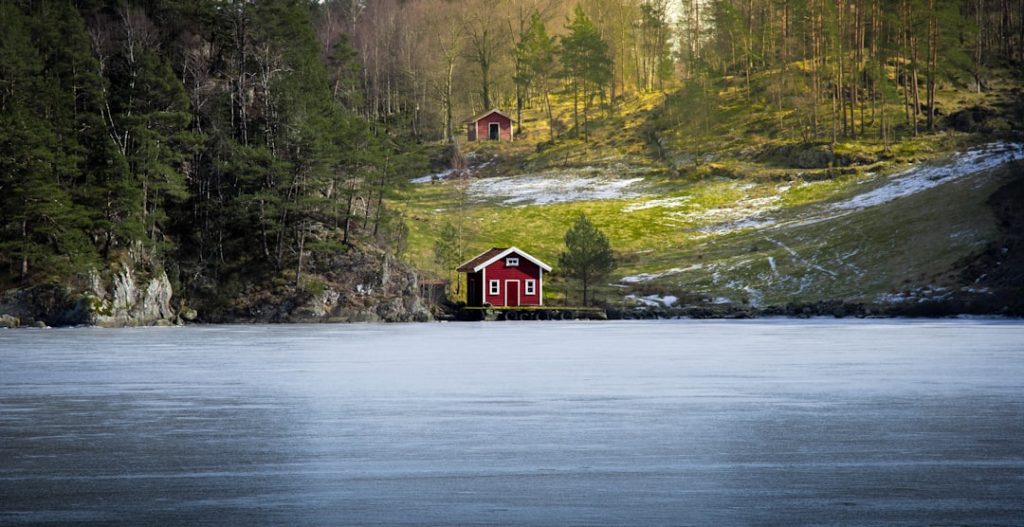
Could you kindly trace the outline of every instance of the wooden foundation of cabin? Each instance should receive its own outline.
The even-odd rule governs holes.
[[[529,320],[607,320],[607,314],[604,309],[592,307],[550,306],[536,306],[502,307],[491,306],[479,307],[468,306],[460,309],[458,316],[458,320],[471,321]]]

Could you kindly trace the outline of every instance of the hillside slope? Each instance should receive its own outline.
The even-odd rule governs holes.
[[[607,233],[620,264],[597,294],[608,306],[656,311],[677,308],[695,314],[827,312],[933,314],[956,312],[1021,313],[1018,281],[1004,279],[991,284],[994,269],[1016,262],[1017,188],[1024,166],[1018,109],[1012,103],[1016,88],[979,95],[950,91],[943,94],[944,131],[907,138],[888,147],[876,138],[864,137],[835,144],[806,143],[772,127],[772,116],[756,112],[722,113],[711,128],[689,129],[685,123],[669,126],[677,95],[648,95],[621,102],[616,112],[593,121],[590,142],[564,136],[551,143],[539,113],[531,112],[524,124],[524,140],[511,144],[463,144],[469,165],[467,179],[456,180],[449,169],[416,178],[401,204],[410,222],[409,261],[426,272],[445,275],[433,261],[432,245],[444,223],[463,224],[466,258],[490,246],[517,245],[552,263],[562,249],[562,235],[581,212]],[[575,285],[557,277],[545,289],[548,303],[579,302]],[[998,109],[966,127],[964,114],[982,107]]]

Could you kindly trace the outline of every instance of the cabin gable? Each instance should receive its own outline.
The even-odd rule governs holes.
[[[496,306],[541,305],[540,288],[541,268],[518,253],[514,251],[486,266],[483,275],[483,289],[485,303]],[[519,261],[514,265],[510,265],[509,258]]]
[[[505,141],[512,141],[514,136],[513,129],[512,118],[500,111],[495,109],[467,121],[467,137],[468,141],[486,140]]]
[[[496,306],[501,307],[538,306],[543,304],[543,274],[551,268],[525,252],[514,247],[509,249],[494,248],[481,254],[459,267],[457,271],[467,273],[467,303],[472,306]]]

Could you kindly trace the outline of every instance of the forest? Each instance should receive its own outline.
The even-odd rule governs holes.
[[[629,96],[658,92],[670,95],[673,128],[701,130],[713,121],[718,93],[730,89],[745,101],[741,112],[770,114],[790,142],[813,143],[871,138],[889,144],[938,130],[936,86],[950,83],[980,94],[1008,77],[1019,85],[1024,56],[1024,0],[501,0],[267,0],[32,1],[4,0],[0,2],[0,290],[46,283],[69,284],[85,273],[133,265],[166,271],[181,302],[271,288],[304,291],[326,287],[318,277],[334,255],[358,250],[400,260],[409,234],[408,220],[394,204],[410,179],[447,160],[466,118],[492,108],[507,109],[521,128],[525,111],[544,116],[548,143],[589,140],[590,123],[599,116],[616,115]],[[571,107],[571,119],[557,118],[552,101]]]

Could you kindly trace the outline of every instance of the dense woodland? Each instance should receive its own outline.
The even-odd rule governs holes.
[[[1019,71],[1024,61],[1024,0],[580,0],[444,0],[228,1],[224,0],[76,1],[0,1],[0,286],[63,281],[88,269],[105,267],[125,256],[168,269],[177,288],[195,292],[247,276],[278,276],[300,288],[318,256],[366,244],[398,255],[407,231],[403,218],[385,205],[412,173],[424,170],[424,153],[456,139],[466,117],[494,107],[506,108],[520,121],[525,109],[548,116],[548,141],[587,140],[588,122],[597,114],[614,113],[621,98],[647,91],[677,92],[687,118],[678,125],[699,127],[713,110],[713,99],[725,85],[742,91],[752,110],[771,107],[794,141],[829,141],[870,136],[889,142],[936,129],[936,86],[945,82],[987,91],[992,70]],[[559,122],[550,111],[553,97],[573,106],[572,121]]]
[[[359,78],[359,67],[350,49],[342,44],[323,49],[316,37],[317,8],[305,2],[3,2],[0,6],[0,174],[0,259],[9,280],[35,282],[60,280],[130,254],[132,261],[165,267],[187,287],[213,286],[238,273],[262,276],[286,273],[298,285],[311,257],[360,242],[399,249],[405,225],[381,205],[415,156],[405,154],[401,140],[365,120],[330,86]]]
[[[911,135],[935,128],[934,101],[937,84],[952,82],[980,92],[987,89],[991,71],[1024,65],[1024,1],[1012,0],[584,0],[577,3],[548,0],[507,0],[417,1],[385,0],[365,3],[336,2],[328,4],[318,31],[325,46],[347,39],[363,67],[354,85],[340,86],[368,120],[398,124],[417,137],[451,136],[464,118],[496,106],[515,110],[519,120],[524,106],[543,109],[552,94],[571,97],[583,109],[593,104],[614,112],[616,98],[633,93],[682,88],[695,115],[706,110],[700,103],[714,96],[724,79],[739,80],[749,101],[790,112],[791,125],[810,141],[873,133],[889,138],[904,124]],[[903,102],[899,115],[882,115],[885,106]],[[752,79],[761,75],[770,79],[755,85]]]

